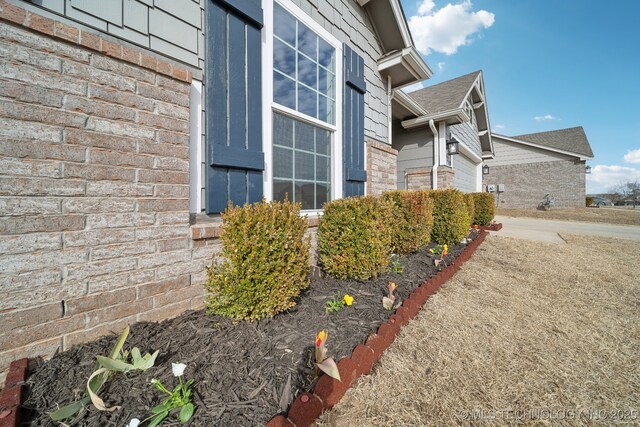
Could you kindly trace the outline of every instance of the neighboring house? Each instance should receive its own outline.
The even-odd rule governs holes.
[[[482,160],[493,157],[493,151],[482,71],[477,71],[448,81],[408,93],[397,91],[394,98],[392,147],[398,151],[397,172],[397,189],[432,189],[454,187],[466,192],[475,192],[482,191]],[[447,149],[447,142],[457,140],[459,144],[459,154],[449,155]]]
[[[488,174],[483,175],[483,185],[504,185],[503,190],[495,193],[499,208],[537,208],[547,194],[555,200],[555,207],[585,207],[585,173],[586,161],[593,158],[593,153],[585,133],[582,127],[564,129],[516,136],[508,136],[493,134],[495,157],[485,161],[489,168]]]
[[[0,0],[0,325],[0,376],[12,358],[48,354],[120,329],[127,323],[144,320],[160,320],[203,305],[203,286],[212,254],[219,249],[219,221],[215,216],[231,201],[236,204],[289,197],[311,213],[320,210],[323,202],[351,195],[374,194],[396,186],[396,151],[390,146],[393,90],[430,77],[431,72],[414,47],[399,0],[32,0]]]

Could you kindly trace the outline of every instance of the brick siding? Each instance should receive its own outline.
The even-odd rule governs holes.
[[[378,195],[387,190],[395,190],[397,187],[396,178],[397,180],[397,156],[398,152],[389,145],[371,140],[367,142],[367,194],[372,195]]]
[[[207,264],[220,243],[214,238],[193,240],[188,208],[189,184],[189,95],[191,74],[157,58],[34,14],[0,0],[0,289],[0,378],[13,359],[48,354],[122,329],[128,322],[162,320],[202,306]]]
[[[483,175],[484,190],[487,184],[505,184],[506,191],[495,196],[499,199],[498,208],[528,208],[535,209],[542,201],[545,194],[549,194],[555,199],[556,207],[583,207],[585,203],[585,163],[581,161],[560,161],[528,163],[513,165],[491,166],[489,175]]]

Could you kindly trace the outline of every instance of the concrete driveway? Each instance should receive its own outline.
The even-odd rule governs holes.
[[[640,240],[640,226],[620,225],[597,223],[566,221],[526,218],[516,218],[497,215],[495,221],[503,224],[502,230],[491,233],[501,236],[556,243],[565,243],[558,233],[596,236],[625,239]]]

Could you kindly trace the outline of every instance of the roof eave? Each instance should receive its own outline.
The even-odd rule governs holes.
[[[426,110],[425,110],[409,96],[404,92],[400,90],[394,90],[393,99],[416,116],[419,117],[427,114]]]
[[[428,125],[430,120],[433,120],[434,122],[445,121],[449,124],[456,124],[471,120],[463,109],[455,109],[449,111],[423,115],[413,119],[409,119],[401,122],[401,125],[406,129]]]
[[[393,52],[384,56],[378,60],[378,70],[382,75],[391,77],[391,85],[393,89],[402,87],[410,84],[428,79],[433,75],[432,71],[414,47],[411,46],[398,51]]]
[[[554,148],[537,144],[507,136],[498,134],[493,134],[497,138],[512,142],[537,148],[545,150],[578,158],[578,159],[582,161],[591,160],[595,157],[579,153]]]

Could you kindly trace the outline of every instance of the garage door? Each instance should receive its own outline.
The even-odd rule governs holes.
[[[453,168],[455,173],[454,178],[454,187],[466,192],[476,192],[477,170],[477,164],[463,154],[462,153],[453,157]]]

